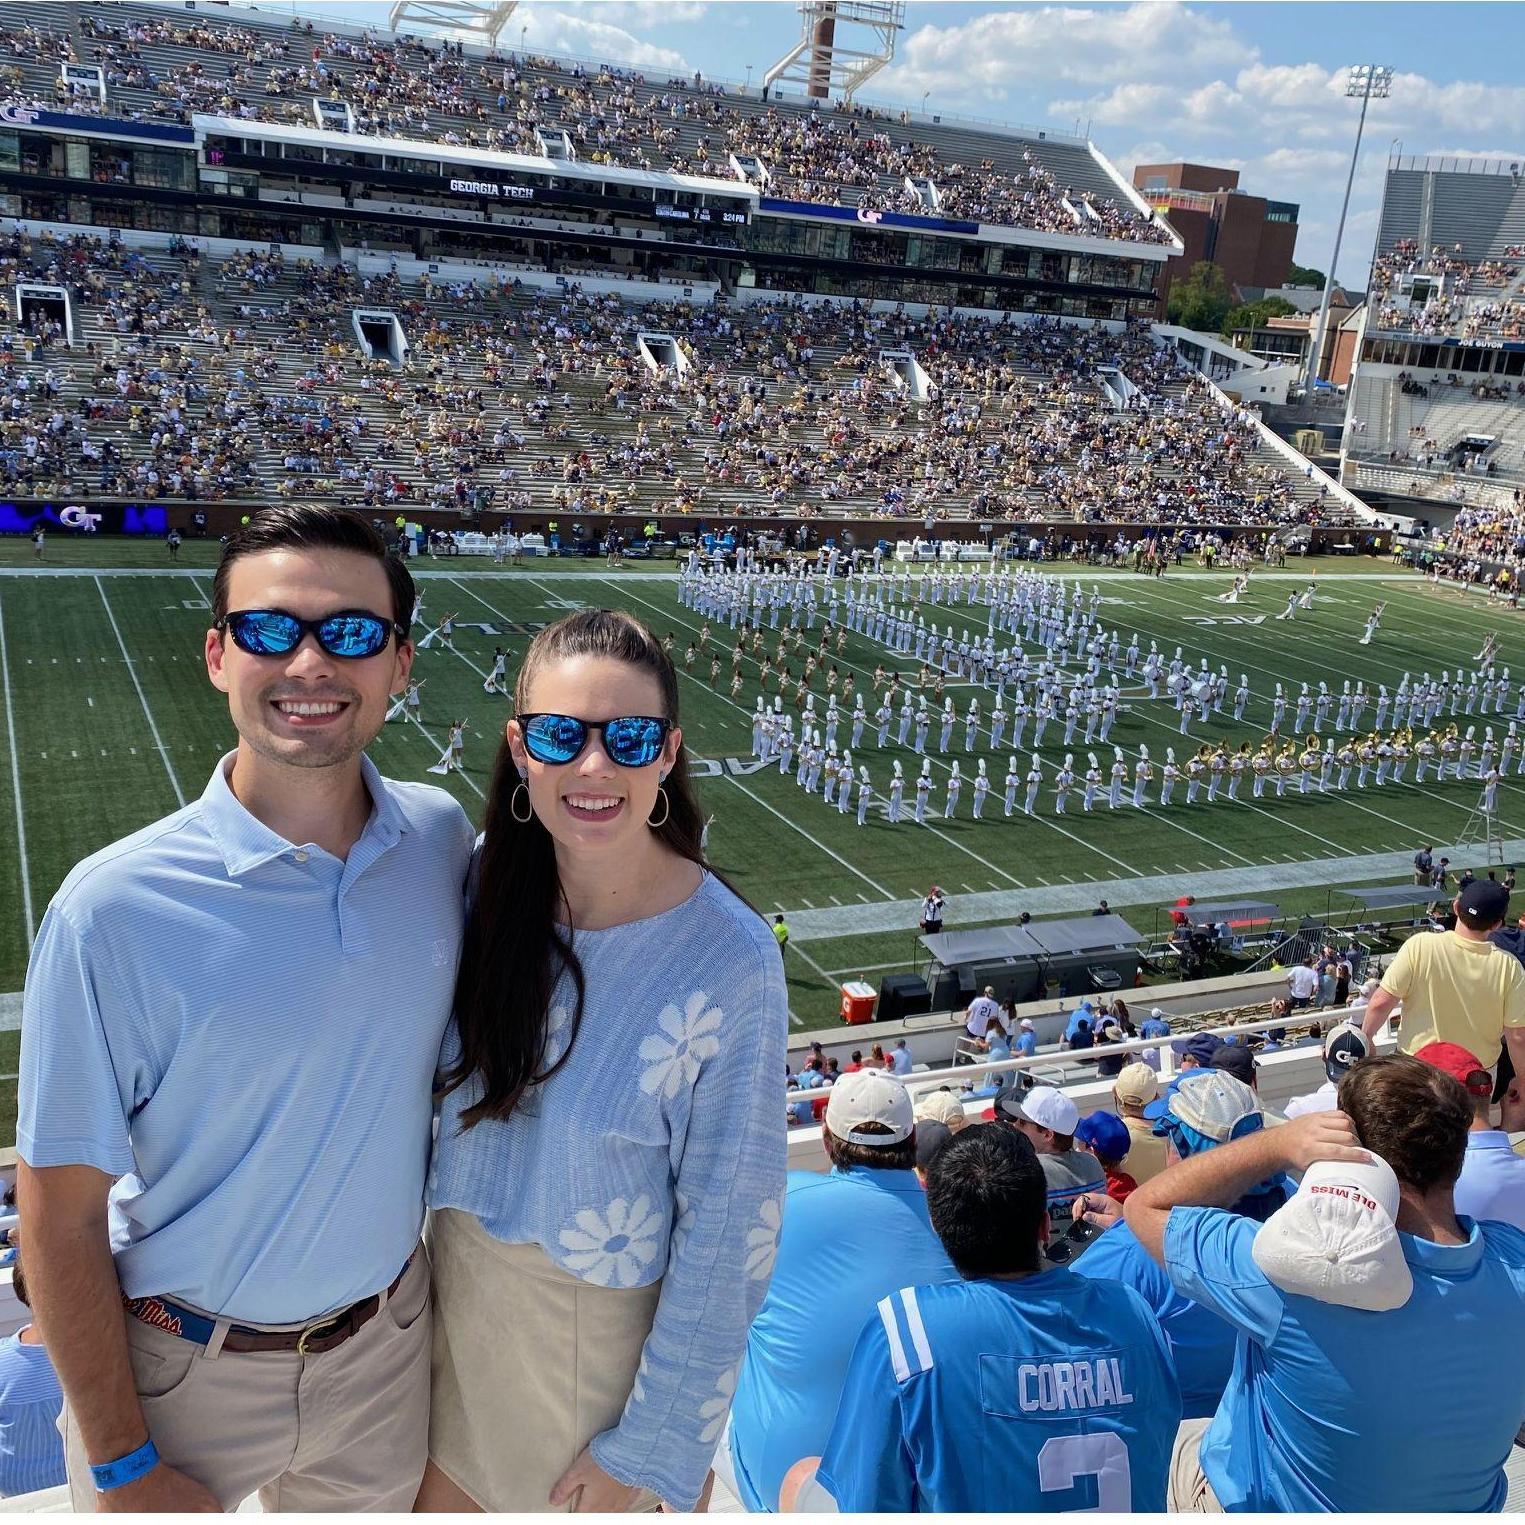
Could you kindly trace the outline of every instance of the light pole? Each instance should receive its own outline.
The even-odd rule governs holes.
[[[520,51],[521,59],[524,54],[525,48],[525,40],[527,33],[527,24],[521,27],[521,47]]]
[[[1363,64],[1350,67],[1345,94],[1347,98],[1359,98],[1362,102],[1354,147],[1332,255],[1324,286],[1318,317],[1311,338],[1307,369],[1304,380],[1305,390],[1311,392],[1319,374],[1320,357],[1324,348],[1324,333],[1348,207],[1368,104],[1372,98],[1384,99],[1390,95],[1394,70],[1389,66]]]
[[[746,68],[747,81],[746,82],[747,93],[750,94],[753,69],[754,65],[748,64]]]
[[[930,94],[930,90],[926,90],[923,94],[921,102],[921,114],[925,119],[927,102]]]

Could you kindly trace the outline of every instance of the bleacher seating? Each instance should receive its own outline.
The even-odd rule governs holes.
[[[546,138],[563,132],[581,161],[734,179],[730,154],[752,152],[770,169],[769,194],[805,201],[924,211],[905,186],[906,175],[928,175],[938,187],[945,216],[1133,241],[1169,242],[1170,230],[1131,203],[1082,142],[1006,136],[859,108],[817,110],[728,92],[698,79],[649,80],[639,71],[575,64],[392,35],[357,27],[329,30],[273,17],[186,15],[143,4],[53,4],[43,10],[11,0],[0,6],[0,55],[8,59],[0,100],[17,104],[65,104],[70,111],[105,112],[120,118],[186,122],[193,112],[311,125],[314,96],[350,105],[356,130],[543,156]],[[66,90],[57,77],[62,62],[100,63],[107,73],[108,105]]]
[[[290,261],[262,249],[217,261],[184,244],[142,251],[84,236],[66,242],[17,232],[0,244],[0,275],[63,281],[76,295],[76,347],[66,350],[55,333],[0,334],[0,373],[8,395],[0,478],[12,491],[221,499],[300,493],[378,508],[673,512],[739,517],[751,512],[986,519],[1173,522],[1293,522],[1332,517],[1318,485],[1294,472],[1140,324],[1120,334],[1045,321],[1025,325],[941,316],[872,315],[846,304],[809,307],[788,300],[730,306],[622,303],[614,295],[536,291],[496,272],[478,281],[446,280],[419,265],[367,275],[338,259]],[[361,355],[350,322],[355,306],[395,311],[411,344],[401,368]],[[916,353],[932,385],[927,401],[911,402],[877,358],[886,346]],[[690,362],[683,374],[647,367],[636,336],[650,327],[674,336]],[[1139,390],[1129,410],[1112,408],[1095,374],[1102,366],[1118,366]]]

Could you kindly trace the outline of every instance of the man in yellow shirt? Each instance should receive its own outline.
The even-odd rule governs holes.
[[[1129,1132],[1131,1144],[1126,1160],[1127,1172],[1140,1184],[1158,1174],[1167,1164],[1165,1140],[1154,1135],[1152,1122],[1143,1116],[1143,1108],[1157,1098],[1159,1087],[1156,1073],[1148,1064],[1137,1062],[1126,1065],[1116,1078],[1113,1089],[1114,1106]]]
[[[1368,1037],[1373,1036],[1400,1002],[1403,1008],[1399,1042],[1403,1052],[1413,1054],[1432,1042],[1457,1043],[1492,1068],[1506,1040],[1517,1072],[1525,1073],[1525,972],[1517,959],[1489,941],[1488,934],[1502,924],[1508,907],[1508,893],[1495,881],[1484,879],[1471,882],[1452,902],[1457,921],[1453,931],[1414,934],[1402,947],[1367,1006],[1361,1026]]]

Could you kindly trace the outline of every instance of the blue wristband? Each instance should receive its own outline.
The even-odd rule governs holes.
[[[102,1492],[114,1490],[139,1479],[153,1469],[160,1461],[160,1456],[151,1438],[135,1451],[108,1463],[92,1466],[91,1470],[96,1490]]]

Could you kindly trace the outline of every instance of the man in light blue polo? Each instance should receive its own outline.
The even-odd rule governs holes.
[[[429,1361],[428,1271],[418,1245],[430,1145],[432,1081],[452,995],[472,830],[459,805],[437,788],[386,781],[363,755],[410,670],[413,580],[363,518],[345,511],[287,504],[256,516],[228,541],[215,580],[205,658],[211,683],[226,694],[239,739],[197,800],[77,865],[53,900],[33,949],[23,1004],[18,1186],[37,1321],[61,1379],[70,1486],[76,1511],[231,1510],[257,1490],[267,1511],[409,1510],[426,1458]]]
[[[1190,1512],[1487,1512],[1500,1510],[1508,1489],[1504,1470],[1525,1406],[1525,1234],[1509,1226],[1456,1216],[1452,1194],[1465,1154],[1471,1107],[1458,1081],[1412,1056],[1394,1055],[1358,1061],[1339,1085],[1338,1110],[1314,1112],[1177,1164],[1138,1188],[1124,1206],[1125,1219],[1180,1292],[1221,1315],[1238,1330],[1239,1348],[1227,1389],[1213,1419],[1183,1424],[1172,1461],[1170,1508]],[[1280,1169],[1304,1173],[1321,1162],[1370,1167],[1374,1155],[1392,1168],[1395,1208],[1382,1241],[1377,1202],[1364,1193],[1307,1183],[1282,1213],[1297,1213],[1328,1234],[1272,1264],[1256,1237],[1280,1230],[1279,1214],[1263,1225],[1217,1207]],[[1356,1255],[1357,1276],[1342,1284],[1345,1245]],[[1370,1221],[1347,1239],[1347,1219],[1364,1213]]]
[[[958,1276],[932,1228],[917,1173],[915,1121],[911,1099],[898,1080],[875,1069],[845,1074],[831,1089],[821,1138],[832,1165],[829,1175],[795,1170],[789,1174],[781,1240],[767,1295],[751,1328],[732,1406],[728,1453],[723,1445],[717,1468],[732,1462],[734,1491],[750,1512],[777,1512],[784,1475],[802,1458],[819,1455],[829,1434],[857,1334],[879,1300],[909,1280],[932,1284]]]

